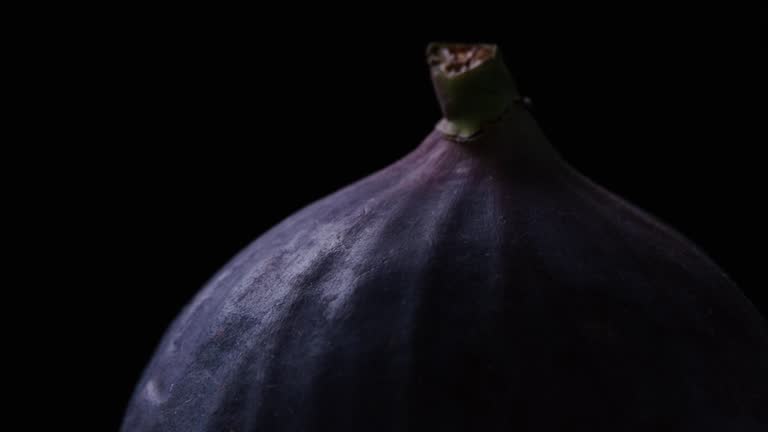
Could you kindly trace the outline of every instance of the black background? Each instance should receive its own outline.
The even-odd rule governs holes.
[[[71,144],[47,154],[54,166],[66,154],[68,162],[48,188],[56,227],[68,235],[59,252],[63,255],[80,248],[87,253],[75,255],[77,317],[90,323],[80,332],[85,349],[98,355],[80,354],[92,379],[93,411],[105,417],[104,430],[116,428],[134,385],[167,325],[191,297],[227,259],[275,223],[301,207],[401,157],[417,145],[440,118],[422,53],[430,40],[486,41],[500,44],[508,64],[549,138],[569,161],[588,176],[671,224],[710,254],[765,313],[768,305],[762,292],[762,253],[754,248],[760,221],[757,212],[762,200],[766,70],[759,58],[765,48],[754,11],[713,10],[659,11],[580,10],[578,18],[569,11],[530,12],[458,11],[446,17],[405,20],[406,13],[312,10],[296,5],[295,14],[277,15],[247,11],[199,9],[109,11],[98,22],[66,28],[66,39],[50,41],[59,57],[49,65],[60,71],[50,88],[55,94],[52,110],[69,114],[57,126]]]

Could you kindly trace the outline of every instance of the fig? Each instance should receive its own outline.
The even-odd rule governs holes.
[[[550,144],[523,101],[496,45],[436,43],[427,47],[427,59],[443,118],[417,148],[398,161],[298,211],[256,239],[218,272],[185,308],[169,328],[136,387],[122,423],[124,432],[408,431],[768,431],[768,329],[764,318],[722,270],[689,240],[659,220],[593,182],[570,166]]]

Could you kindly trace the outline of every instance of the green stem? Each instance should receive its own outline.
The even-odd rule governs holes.
[[[447,135],[462,138],[469,138],[481,131],[484,127],[498,119],[519,97],[514,81],[503,62],[500,51],[496,45],[475,44],[431,43],[427,49],[427,56],[431,69],[432,82],[444,117],[437,125],[437,129]],[[461,60],[473,55],[475,59],[470,62]]]

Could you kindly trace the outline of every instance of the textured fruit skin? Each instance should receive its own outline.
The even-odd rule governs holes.
[[[768,431],[768,333],[765,320],[719,268],[681,236],[578,174],[558,157],[528,114],[520,109],[471,142],[457,143],[435,131],[404,159],[297,212],[256,240],[221,270],[184,310],[168,331],[135,391],[124,421],[124,432],[406,431]]]

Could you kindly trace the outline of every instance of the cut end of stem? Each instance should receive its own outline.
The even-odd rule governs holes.
[[[428,64],[434,69],[438,69],[445,77],[455,77],[476,68],[496,56],[497,45],[485,44],[436,43],[431,43],[427,49],[427,58]]]
[[[517,98],[516,86],[503,61],[499,48],[493,44],[439,43],[430,43],[427,48],[426,56],[431,72],[434,89],[444,117],[437,125],[438,130],[447,135],[463,138],[475,136],[485,127],[495,122],[507,111]]]

